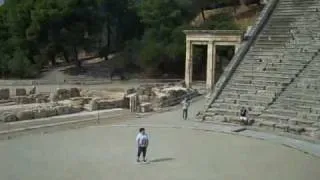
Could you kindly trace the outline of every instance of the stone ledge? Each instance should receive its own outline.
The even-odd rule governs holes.
[[[243,36],[244,33],[242,31],[238,30],[184,30],[183,32],[188,35],[189,34],[203,34],[220,35],[239,35]]]

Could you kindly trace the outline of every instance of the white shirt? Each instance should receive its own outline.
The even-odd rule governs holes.
[[[190,105],[189,101],[185,100],[183,101],[182,102],[183,109],[188,109],[189,105]]]
[[[145,133],[146,134],[139,133],[136,138],[137,145],[140,147],[147,147],[149,143],[149,139],[147,134]]]

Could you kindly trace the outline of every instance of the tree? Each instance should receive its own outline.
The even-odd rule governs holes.
[[[141,36],[142,28],[143,28],[139,18],[137,14],[136,7],[136,0],[99,0],[99,11],[102,18],[101,20],[102,30],[101,36],[100,36],[102,40],[100,44],[101,44],[101,48],[100,55],[106,59],[104,60],[108,60],[108,56],[110,53],[119,49],[123,49],[125,42],[131,39]]]
[[[137,64],[145,70],[154,71],[166,71],[172,67],[172,71],[181,70],[180,66],[172,66],[172,64],[184,61],[185,37],[182,30],[187,28],[191,19],[201,11],[204,19],[204,7],[213,2],[220,2],[229,3],[233,0],[117,0],[10,0],[0,7],[0,66],[2,76],[30,77],[41,70],[44,66],[50,64],[55,65],[57,57],[63,56],[66,62],[75,62],[77,66],[81,68],[80,52],[99,52],[99,55],[107,60],[110,53],[124,51],[125,57],[122,64]],[[230,29],[236,28],[228,16],[215,19],[207,19],[203,27],[218,29],[224,27]]]
[[[217,15],[216,15],[210,18],[198,28],[200,29],[204,29],[219,30],[239,30],[239,28],[235,22],[233,15],[229,13],[222,13]]]
[[[34,77],[37,73],[34,67],[30,62],[30,61],[27,57],[27,53],[19,49],[17,49],[14,53],[12,59],[9,61],[8,66],[9,69],[12,75],[13,75],[20,78],[27,77]]]
[[[140,50],[140,57],[139,57],[141,65],[145,70],[154,72],[165,65],[163,64],[169,64],[166,62],[172,62],[182,58],[180,53],[172,51],[175,50],[181,49],[180,47],[184,48],[184,35],[180,27],[189,21],[183,15],[187,12],[182,8],[181,8],[177,2],[173,0],[145,0],[140,2],[139,11],[139,15],[146,28],[143,36],[141,41]]]

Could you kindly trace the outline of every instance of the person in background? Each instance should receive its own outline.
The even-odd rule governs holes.
[[[136,137],[136,141],[138,149],[137,158],[137,162],[140,162],[140,157],[142,153],[143,156],[143,162],[146,162],[147,161],[146,158],[147,149],[149,144],[149,138],[146,132],[145,133],[145,128],[140,128],[139,131],[138,135]]]
[[[183,113],[182,111],[183,119],[186,120],[187,120],[188,116],[188,109],[190,105],[190,100],[189,102],[188,98],[185,98],[182,102],[182,107]]]

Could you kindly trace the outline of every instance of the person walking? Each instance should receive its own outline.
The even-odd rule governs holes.
[[[190,105],[190,103],[187,97],[182,101],[182,112],[183,110],[182,115],[184,120],[187,120],[188,116],[188,109]]]
[[[140,162],[140,157],[142,153],[143,156],[143,162],[146,162],[147,161],[146,158],[147,149],[149,144],[149,138],[146,132],[145,133],[145,128],[140,128],[139,131],[138,135],[136,137],[136,141],[138,149],[137,158],[137,162]]]

